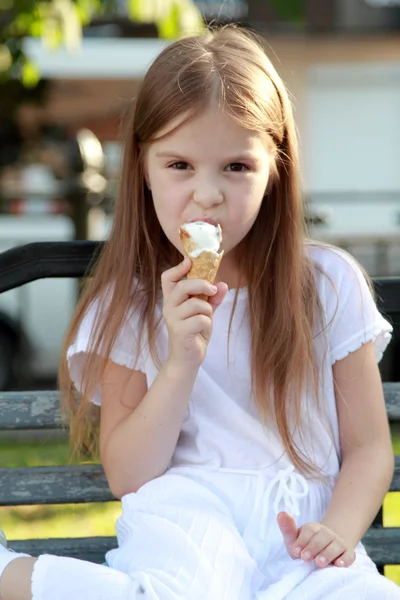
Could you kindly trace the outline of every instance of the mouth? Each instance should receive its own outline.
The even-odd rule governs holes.
[[[200,217],[189,220],[189,223],[199,222],[203,222],[208,223],[216,227],[218,227],[219,223],[215,220],[209,217]]]

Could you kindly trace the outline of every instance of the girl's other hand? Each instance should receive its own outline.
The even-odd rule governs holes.
[[[184,366],[189,369],[198,369],[204,360],[206,354],[207,346],[212,334],[212,322],[214,312],[222,302],[228,290],[227,284],[218,283],[214,286],[202,279],[183,279],[191,267],[191,260],[186,258],[180,264],[164,272],[161,278],[164,303],[163,316],[169,333],[170,351],[169,360],[180,367]],[[202,294],[209,297],[209,302],[195,297]]]
[[[293,518],[287,512],[282,512],[278,514],[278,524],[284,539],[288,552],[293,559],[300,558],[307,562],[314,560],[317,567],[323,568],[329,565],[333,565],[339,567],[349,567],[355,560],[355,554],[354,550],[346,545],[346,543],[329,528],[320,523],[308,523],[298,528]]]

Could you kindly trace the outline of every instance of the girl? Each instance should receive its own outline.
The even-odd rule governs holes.
[[[173,43],[156,59],[145,78],[128,127],[121,186],[111,237],[74,318],[67,338],[61,378],[74,448],[94,449],[93,408],[100,413],[99,450],[111,491],[122,501],[122,515],[117,523],[118,548],[107,553],[108,567],[46,554],[36,559],[5,550],[0,554],[1,600],[134,600],[340,600],[400,600],[399,588],[379,574],[360,542],[380,506],[393,474],[393,458],[378,363],[390,338],[391,327],[378,312],[365,276],[352,258],[340,250],[307,241],[304,232],[295,128],[287,92],[256,38],[232,26]],[[224,255],[215,287],[201,279],[185,279],[191,260],[182,258],[178,230],[182,222],[207,219],[222,226]],[[82,392],[80,405],[75,403],[73,386]]]

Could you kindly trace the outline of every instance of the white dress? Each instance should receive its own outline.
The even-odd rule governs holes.
[[[250,386],[250,347],[248,320],[246,311],[247,289],[241,289],[231,331],[228,357],[228,327],[235,291],[230,291],[214,316],[214,327],[206,358],[198,374],[177,445],[169,467],[165,474],[122,498],[122,514],[116,525],[119,547],[107,553],[111,584],[107,587],[106,567],[80,562],[72,592],[77,600],[83,599],[140,598],[151,600],[339,600],[400,600],[400,588],[380,575],[360,543],[357,548],[357,559],[350,568],[327,567],[323,569],[289,558],[276,522],[276,513],[286,509],[299,524],[321,520],[327,509],[340,466],[338,428],[331,365],[373,339],[378,362],[390,339],[392,327],[379,313],[358,267],[345,253],[320,246],[309,246],[313,260],[329,277],[316,270],[319,293],[327,325],[325,333],[316,332],[315,343],[320,362],[324,414],[318,413],[304,396],[305,425],[311,433],[297,440],[303,450],[324,472],[325,480],[307,480],[295,470],[284,450],[277,432],[263,429],[257,416]],[[115,362],[145,373],[149,387],[158,374],[147,347],[135,361],[134,353],[138,316],[131,316],[115,342],[111,357]],[[71,375],[78,388],[96,309],[94,305],[83,323],[77,338],[68,355]],[[49,581],[62,571],[60,561],[74,561],[46,556],[39,560],[35,600],[49,600],[44,573]],[[163,324],[157,333],[157,347],[162,359],[167,357],[168,339],[166,328]],[[123,590],[115,596],[118,574]],[[101,404],[100,388],[92,401]]]

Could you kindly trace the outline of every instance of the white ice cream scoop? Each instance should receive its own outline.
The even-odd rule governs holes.
[[[223,251],[219,252],[220,246],[222,239],[222,233],[220,225],[216,225],[206,221],[196,221],[183,224],[179,229],[179,234],[185,255],[191,259],[192,265],[186,276],[189,279],[204,279],[212,283],[214,283],[223,255]],[[207,296],[198,296],[199,298],[207,300]]]
[[[222,233],[220,225],[215,225],[206,221],[196,221],[183,224],[180,228],[180,235],[182,243],[184,244],[185,250],[190,257],[195,258],[199,257],[204,252],[218,253],[222,239]]]

